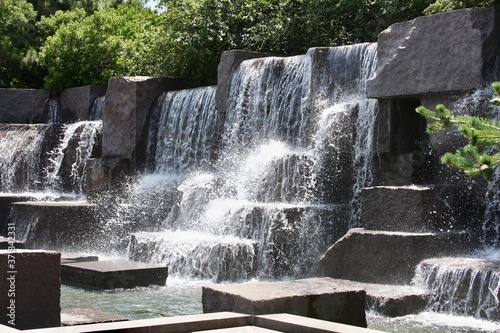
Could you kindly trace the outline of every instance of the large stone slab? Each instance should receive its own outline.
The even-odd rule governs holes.
[[[415,269],[420,262],[425,259],[453,254],[466,251],[469,244],[468,235],[463,233],[411,233],[387,231],[376,231],[357,228],[349,230],[347,234],[336,242],[321,258],[321,262],[325,275],[334,278],[381,284],[410,284],[414,276]]]
[[[203,287],[202,297],[203,309],[204,313],[223,311],[233,311],[256,315],[278,313],[287,313],[363,327],[367,326],[365,314],[365,299],[366,293],[363,289],[340,283],[328,278],[313,278],[297,280],[276,282],[255,282],[225,285],[216,285]]]
[[[11,123],[26,124],[38,122],[44,122],[43,115],[48,112],[48,104],[50,95],[49,91],[40,89],[14,89],[0,88],[0,123]]]
[[[164,266],[158,266],[137,262],[122,260],[110,260],[108,261],[95,261],[89,262],[67,263],[61,265],[61,279],[63,284],[74,285],[92,288],[104,289],[125,288],[131,288],[139,286],[161,285],[165,285],[168,274],[168,267]]]
[[[380,34],[378,40],[378,61],[376,75],[366,83],[368,96],[376,98],[415,95],[428,93],[473,90],[492,80],[494,72],[494,67],[499,48],[500,34],[499,16],[500,12],[492,8],[474,8],[417,18],[410,21],[394,24]]]
[[[368,283],[351,282],[365,289],[367,293],[366,305],[367,309],[375,311],[385,316],[394,317],[403,316],[413,314],[417,314],[425,310],[427,304],[428,292],[424,289],[415,286],[395,285],[387,285]]]
[[[96,250],[99,243],[96,241],[104,239],[103,228],[104,227],[96,217],[96,209],[94,205],[83,202],[66,202],[18,202],[12,204],[12,211],[9,221],[16,229],[16,239],[23,241],[28,248],[35,248],[70,251],[77,251]]]
[[[17,329],[28,329],[52,327],[60,327],[60,254],[55,252],[27,250],[0,250],[0,307],[4,310],[0,320],[0,324],[13,327]]]
[[[460,187],[435,185],[423,186],[379,186],[364,188],[361,193],[361,203],[362,207],[361,224],[365,229],[377,230],[411,232],[443,232],[467,230],[471,228],[471,224],[467,217],[466,208],[470,201],[466,192]]]
[[[227,106],[229,90],[234,67],[245,60],[265,57],[270,56],[270,54],[241,50],[229,50],[222,53],[220,61],[218,65],[217,80],[216,102],[216,107],[219,112],[225,113],[227,110]]]
[[[96,98],[105,94],[106,92],[106,88],[101,86],[89,85],[85,86],[77,87],[66,89],[61,92],[60,99],[61,113],[62,119],[66,122],[72,122],[76,121],[89,120],[91,106]]]
[[[117,158],[128,159],[139,165],[144,163],[146,151],[146,144],[148,121],[150,117],[150,112],[149,107],[159,93],[164,91],[181,89],[187,86],[186,80],[137,76],[135,77],[125,77],[111,78],[108,82],[108,88],[105,101],[105,111],[102,116],[103,126],[103,142],[102,157],[107,158]]]
[[[416,282],[420,284],[429,291],[430,298],[429,303],[434,311],[466,316],[471,316],[488,320],[500,321],[500,305],[499,301],[500,293],[499,289],[500,281],[500,260],[496,259],[463,257],[446,257],[427,259],[419,264]]]

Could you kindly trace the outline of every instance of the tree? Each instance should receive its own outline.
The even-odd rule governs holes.
[[[34,28],[36,13],[33,8],[33,6],[24,0],[0,0],[0,87],[25,87],[24,77],[29,75],[34,63],[34,57],[33,50],[30,46],[29,38]]]
[[[424,15],[429,15],[444,12],[448,12],[454,10],[466,8],[477,7],[491,7],[500,5],[498,0],[465,0],[467,1],[461,0],[437,0],[428,6],[424,11]]]
[[[162,30],[163,24],[160,17],[153,11],[142,7],[136,4],[125,4],[114,8],[98,10],[81,20],[82,11],[78,9],[71,13],[56,14],[54,17],[43,20],[44,29],[50,29],[59,26],[53,35],[48,37],[40,52],[39,62],[49,72],[45,79],[45,88],[54,92],[59,92],[66,88],[91,84],[106,85],[109,78],[116,76],[147,75],[153,76],[162,74],[162,65],[158,41],[158,37],[163,34]]]
[[[486,180],[490,180],[493,176],[496,170],[500,165],[500,122],[492,119],[470,116],[454,116],[444,105],[440,104],[436,106],[436,111],[432,111],[422,106],[417,108],[416,112],[429,119],[435,121],[427,125],[427,130],[429,133],[441,130],[448,129],[453,126],[457,126],[461,133],[469,140],[468,144],[458,149],[454,154],[449,152],[442,156],[441,161],[443,163],[462,170],[467,174],[473,176],[482,175]],[[490,102],[495,105],[500,107],[500,82],[496,82],[492,84],[497,96]]]

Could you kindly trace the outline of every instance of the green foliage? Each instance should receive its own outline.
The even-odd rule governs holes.
[[[421,106],[416,109],[416,112],[430,120],[435,121],[427,125],[427,132],[432,132],[449,129],[452,126],[456,126],[463,135],[469,140],[470,143],[458,149],[455,154],[447,153],[441,158],[442,163],[461,169],[467,174],[473,176],[482,175],[485,179],[490,180],[493,176],[496,168],[500,166],[500,152],[497,151],[500,146],[500,122],[492,119],[478,117],[465,115],[463,116],[455,116],[446,108],[442,104],[436,105],[436,112]],[[496,82],[492,85],[498,97],[493,98],[492,103],[496,105],[500,105],[500,82]]]
[[[24,0],[0,0],[0,87],[13,87],[24,86],[23,78],[29,75],[33,65],[33,51],[29,43],[29,38],[34,28],[34,22],[36,15],[32,5]]]
[[[461,0],[437,0],[430,5],[424,10],[424,14],[428,15],[460,9],[476,7],[491,7],[500,5],[498,0],[465,0],[467,1]]]
[[[136,5],[122,5],[115,8],[98,10],[92,15],[80,20],[83,14],[82,10],[76,10],[71,13],[60,13],[51,18],[42,21],[45,31],[57,29],[53,35],[48,37],[40,53],[39,62],[49,72],[45,79],[45,88],[58,93],[65,88],[90,84],[106,85],[109,78],[116,76],[147,75],[159,75],[161,71],[160,53],[157,38],[162,35],[163,22],[155,12]]]

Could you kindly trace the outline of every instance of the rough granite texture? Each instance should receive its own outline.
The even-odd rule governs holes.
[[[498,23],[500,12],[491,8],[474,8],[461,10],[424,17],[419,17],[413,20],[392,25],[378,36],[378,62],[376,75],[367,82],[368,97],[376,98],[403,96],[442,92],[471,90],[479,87],[492,80],[491,76],[493,67],[499,50],[498,45],[500,41],[500,27]]]

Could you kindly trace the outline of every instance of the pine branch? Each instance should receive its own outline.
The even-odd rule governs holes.
[[[469,140],[469,144],[458,149],[455,154],[449,153],[444,154],[441,160],[442,163],[462,170],[467,174],[473,176],[482,175],[485,179],[490,180],[493,176],[496,168],[500,167],[500,153],[491,153],[500,147],[500,122],[493,119],[464,115],[466,116],[454,116],[444,105],[438,104],[435,111],[433,111],[421,106],[417,108],[416,112],[433,122],[429,123],[426,129],[428,133],[449,129],[451,127],[457,127],[462,134]],[[498,96],[490,101],[493,105],[500,106],[500,82],[496,82],[491,85]]]

